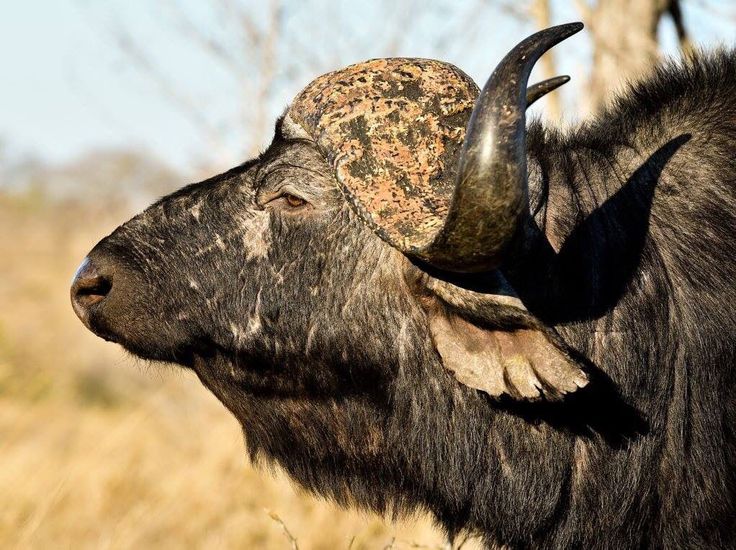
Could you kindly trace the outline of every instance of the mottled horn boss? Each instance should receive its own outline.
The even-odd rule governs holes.
[[[441,269],[458,272],[476,272],[494,269],[501,264],[512,242],[522,231],[522,227],[529,213],[527,183],[525,132],[525,111],[530,104],[567,81],[568,77],[558,77],[543,81],[527,89],[529,75],[537,60],[549,49],[582,29],[583,23],[573,23],[553,27],[537,32],[521,42],[506,55],[493,72],[475,103],[468,125],[459,162],[455,189],[444,224],[428,245],[408,250],[408,254]]]

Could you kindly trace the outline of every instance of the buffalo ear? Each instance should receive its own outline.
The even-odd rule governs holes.
[[[543,327],[527,327],[507,330],[487,328],[468,320],[446,307],[432,307],[428,313],[431,336],[444,365],[461,384],[483,391],[494,398],[505,394],[519,400],[532,401],[542,399],[559,400],[589,383],[587,375],[565,349],[559,338],[550,330]]]

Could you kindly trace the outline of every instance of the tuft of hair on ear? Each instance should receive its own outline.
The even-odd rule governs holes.
[[[506,395],[519,401],[557,401],[587,385],[589,380],[588,376],[559,335],[528,312],[499,271],[469,280],[438,278],[426,272],[414,273],[413,286],[426,313],[429,330],[436,350],[444,365],[460,383],[483,392],[494,398]]]

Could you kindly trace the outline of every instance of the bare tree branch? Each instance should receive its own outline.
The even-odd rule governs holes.
[[[192,41],[198,44],[200,48],[222,63],[226,69],[234,73],[238,73],[242,72],[244,68],[242,63],[233,55],[231,50],[221,43],[205,35],[198,26],[194,24],[190,18],[185,14],[180,5],[171,0],[165,0],[165,3],[171,16],[175,19],[182,34]]]
[[[668,11],[673,20],[676,30],[681,51],[685,57],[689,57],[693,55],[694,51],[693,45],[686,30],[679,0],[671,0],[668,7]]]
[[[237,22],[240,28],[243,32],[242,38],[244,47],[256,46],[264,41],[264,37],[252,19],[252,15],[248,14],[242,5],[232,0],[216,0],[229,19]]]
[[[396,55],[404,44],[407,38],[410,34],[410,29],[416,22],[418,10],[416,9],[418,4],[417,0],[409,0],[408,4],[402,4],[403,12],[400,17],[395,18],[396,24],[391,26],[393,30],[385,44],[381,49],[388,55]]]
[[[579,13],[582,20],[588,27],[592,27],[594,23],[593,18],[593,10],[587,0],[574,0],[574,4],[576,8]]]
[[[501,11],[511,16],[520,21],[527,22],[530,17],[530,7],[528,3],[511,1],[503,1],[498,3],[498,6]]]
[[[211,124],[209,119],[199,108],[196,102],[181,92],[165,75],[164,71],[154,63],[150,57],[124,28],[118,26],[112,29],[113,38],[122,52],[145,74],[150,81],[156,85],[163,97],[167,98],[200,131],[204,134],[209,141],[221,152],[227,149],[222,133],[216,127]]]
[[[258,89],[256,93],[256,105],[249,105],[245,101],[244,108],[254,111],[253,121],[254,133],[257,137],[255,148],[259,146],[261,140],[266,137],[269,126],[267,120],[269,113],[269,100],[274,82],[278,58],[278,46],[281,35],[281,24],[283,7],[280,0],[270,0],[268,6],[268,25],[260,47],[260,76],[258,80]],[[253,146],[251,152],[256,152]]]

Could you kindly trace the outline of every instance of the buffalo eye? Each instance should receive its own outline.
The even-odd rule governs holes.
[[[265,202],[265,206],[268,208],[274,208],[283,211],[300,211],[311,204],[308,201],[294,194],[284,191],[283,191]]]
[[[297,196],[285,192],[282,196],[283,199],[289,207],[294,208],[298,208],[307,204],[307,201]]]

